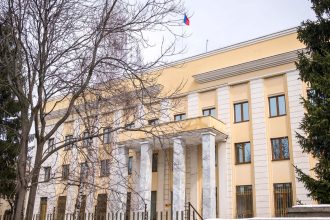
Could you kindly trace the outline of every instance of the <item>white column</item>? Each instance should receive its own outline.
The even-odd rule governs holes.
[[[150,145],[149,142],[143,142],[142,141],[141,146],[140,171],[139,190],[140,195],[143,200],[143,204],[147,204],[147,210],[150,211],[151,205],[151,193],[152,173],[152,150]],[[140,210],[144,210],[144,205],[140,207]]]
[[[193,93],[188,95],[188,102],[187,117],[190,118],[196,117],[199,116],[199,106],[198,97],[198,93]]]
[[[268,158],[266,134],[265,113],[265,105],[264,86],[263,79],[258,79],[250,81],[251,99],[252,122],[253,141],[254,161],[255,190],[256,200],[256,216],[261,217],[271,217],[270,200],[269,177]]]
[[[173,219],[175,219],[177,210],[180,214],[180,212],[185,210],[185,147],[183,144],[181,137],[175,137],[177,138],[173,138],[173,205]]]
[[[229,135],[226,141],[219,143],[218,153],[219,179],[219,194],[218,198],[219,210],[220,218],[233,218],[232,195],[232,172],[231,149],[231,139]],[[231,125],[230,116],[230,110],[231,106],[230,103],[229,90],[229,86],[225,86],[217,89],[218,105],[218,116],[220,120],[226,124],[226,130],[227,134],[230,134],[230,123]]]
[[[305,173],[309,175],[310,169],[308,154],[302,152],[302,149],[299,144],[295,134],[297,133],[304,134],[302,130],[299,129],[299,125],[304,115],[304,109],[300,99],[302,95],[302,89],[303,89],[301,80],[299,78],[299,71],[294,71],[287,74],[288,97],[290,118],[291,130],[292,147],[293,157],[293,163]],[[305,204],[311,204],[312,200],[307,196],[308,190],[304,186],[302,182],[295,180],[297,201],[298,200]],[[297,174],[295,173],[295,174],[297,178]]]
[[[203,218],[207,219],[208,218],[216,218],[216,203],[215,199],[216,195],[215,188],[216,188],[215,169],[215,134],[209,132],[205,132],[207,133],[202,133],[202,158],[203,180]]]
[[[114,160],[110,167],[112,170],[111,175],[112,173],[111,184],[111,189],[109,197],[110,203],[110,211],[115,212],[119,211],[120,212],[125,212],[126,208],[127,189],[128,185],[128,149],[123,145],[117,145],[113,151],[114,152],[113,154]]]

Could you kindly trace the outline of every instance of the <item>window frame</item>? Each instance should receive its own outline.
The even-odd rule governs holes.
[[[148,121],[148,125],[153,126],[155,126],[159,124],[159,119],[157,118],[152,118],[154,119],[149,119]]]
[[[216,113],[217,115],[216,110],[216,108],[214,107],[210,107],[202,109],[202,115],[205,116],[210,116],[216,118]],[[208,112],[210,114],[206,115],[204,114],[204,112]],[[212,110],[214,110],[214,116],[210,113],[212,113]]]
[[[125,124],[125,128],[128,129],[134,129],[135,128],[135,124],[136,123],[133,122]]]
[[[88,166],[87,162],[83,162],[81,163],[80,164],[80,177],[87,178],[88,174]],[[83,171],[86,173],[81,172]],[[85,169],[87,170],[82,170]],[[85,176],[82,176],[83,175]]]
[[[74,139],[73,135],[69,134],[71,135],[66,135],[65,138],[64,143],[65,141],[66,147],[65,145],[64,150],[69,150],[74,146],[73,141],[74,143]],[[71,144],[69,143],[72,142]],[[68,138],[69,137],[71,138]]]
[[[279,117],[287,115],[286,103],[286,99],[285,94],[281,94],[279,95],[269,96],[268,98],[269,116],[270,118]],[[272,116],[271,111],[271,102],[269,101],[273,98],[275,98],[276,108],[277,114]],[[283,97],[282,96],[284,97],[284,108],[285,112],[284,114],[280,114],[279,101],[279,97]]]
[[[106,127],[104,128],[103,129],[103,141],[102,139],[103,144],[110,144],[111,142],[111,129],[110,127]],[[107,135],[107,139],[106,137]],[[108,141],[105,141],[106,140]]]
[[[62,180],[67,180],[69,178],[70,166],[69,164],[63,164],[62,167]],[[64,171],[67,170],[67,175],[65,175],[66,172]]]
[[[84,131],[83,134],[83,140],[82,145],[83,147],[87,147],[91,145],[92,145],[93,141],[93,139],[89,136],[91,136],[90,132],[86,131]]]
[[[44,166],[44,182],[49,182],[50,181],[51,171],[51,167],[50,166],[46,166],[45,168]]]
[[[288,202],[290,204],[286,207],[289,208],[293,206],[293,191],[292,184],[291,182],[288,182],[284,183],[273,183],[273,193],[274,201],[273,199],[274,205],[275,218],[276,217],[286,217],[286,215],[287,213],[283,215],[279,215],[277,205],[279,204],[276,201],[277,196],[277,192],[276,189],[275,189],[277,185],[289,186],[288,188],[286,187],[282,187],[285,188],[286,190],[288,189],[290,190],[290,194],[287,193],[287,195],[286,199],[289,197],[291,200],[285,200],[284,196],[283,195],[279,198],[281,198],[283,202],[284,201]],[[279,186],[278,190],[280,188]]]
[[[249,141],[245,142],[239,142],[234,144],[235,148],[235,165],[246,164],[250,164],[252,159],[251,150],[251,142]],[[245,144],[249,144],[250,146],[250,161],[246,162],[245,159]],[[244,162],[239,162],[238,159],[239,158],[238,155],[238,147],[236,146],[241,145],[243,146],[243,158]]]
[[[232,104],[234,105],[234,123],[241,123],[250,121],[250,117],[249,102],[247,101],[243,101],[245,102],[240,102]],[[241,106],[241,110],[240,114],[241,118],[241,121],[237,121],[236,112],[236,106],[237,106],[239,105]],[[244,109],[243,107],[246,102],[248,105],[248,119],[246,120],[244,120]]]
[[[100,177],[105,177],[110,175],[110,169],[109,164],[110,166],[110,160],[108,159],[103,159],[105,160],[101,160],[100,163]],[[105,162],[105,170],[104,167],[101,165],[104,165]]]
[[[52,151],[55,147],[55,139],[53,138],[49,138],[48,141],[48,146],[47,150],[48,152]]]
[[[271,139],[272,156],[272,161],[291,160],[290,159],[290,147],[289,140],[288,136],[284,136],[284,137],[271,138],[270,141]],[[273,140],[280,140],[279,142],[280,144],[280,156],[282,156],[278,159],[275,159],[274,156],[274,149]],[[283,139],[287,139],[288,145],[288,158],[283,158],[283,148],[281,140],[282,140]]]
[[[181,121],[186,119],[186,113],[181,113],[179,114],[175,114],[174,117],[174,121]],[[176,117],[179,117],[179,120],[176,120]]]
[[[152,154],[152,172],[158,172],[158,152],[156,152]]]
[[[236,190],[235,194],[236,198],[236,218],[252,218],[254,215],[254,202],[253,189],[253,185],[236,185]],[[251,211],[251,215],[241,216],[238,215],[242,213],[238,213],[239,209],[238,211],[238,197],[241,196],[240,192],[240,188],[243,187],[244,191],[243,194],[245,193],[249,193],[250,198],[251,202],[250,207],[251,205],[251,210],[247,210],[247,211]]]
[[[127,164],[128,170],[128,175],[131,175],[132,173],[133,168],[132,170],[133,166],[133,156],[129,156],[128,159],[128,166]]]

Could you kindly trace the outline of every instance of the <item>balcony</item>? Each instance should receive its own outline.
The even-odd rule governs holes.
[[[201,144],[201,134],[207,132],[211,132],[215,134],[216,142],[225,141],[227,137],[226,126],[223,122],[211,116],[201,116],[199,117],[191,118],[180,121],[173,121],[159,124],[156,126],[144,126],[135,130],[137,131],[132,130],[128,131],[123,131],[119,133],[117,143],[120,145],[125,145],[130,148],[139,147],[141,142],[148,141],[155,145],[162,144],[166,145],[171,143],[172,138],[177,137],[182,137],[185,141],[186,144]]]

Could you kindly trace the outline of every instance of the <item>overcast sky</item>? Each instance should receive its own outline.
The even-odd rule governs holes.
[[[312,10],[310,1],[306,0],[185,0],[185,4],[190,21],[190,26],[185,26],[184,29],[190,36],[181,42],[187,47],[185,53],[175,57],[175,60],[180,59],[202,53],[206,52],[206,41],[208,38],[208,51],[229,45],[258,37],[286,29],[298,26],[303,20],[310,19],[314,19],[314,14]],[[158,50],[154,48],[153,50],[149,50],[146,56],[152,56]]]

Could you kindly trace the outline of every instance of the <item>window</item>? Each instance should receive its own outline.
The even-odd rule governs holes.
[[[133,129],[135,126],[134,122],[126,124],[125,123],[125,127],[128,129]]]
[[[272,151],[272,159],[275,160],[281,160],[288,159],[290,158],[289,153],[289,148],[288,137],[284,137],[280,138],[273,138],[271,139]]]
[[[248,102],[244,102],[240,103],[234,104],[234,119],[235,123],[249,121],[249,109]]]
[[[129,175],[132,174],[132,166],[133,158],[131,155],[128,159],[128,173]]]
[[[74,140],[73,135],[69,135],[65,136],[65,145],[64,150],[69,150],[72,146],[73,148],[73,142]]]
[[[92,145],[93,141],[93,139],[89,136],[91,136],[89,132],[87,131],[86,130],[83,134],[83,147],[86,147]]]
[[[48,141],[48,152],[53,150],[55,146],[54,143],[54,138],[50,138]]]
[[[126,205],[126,220],[130,220],[131,203],[131,192],[127,192]],[[135,215],[134,216],[135,218]]]
[[[236,205],[237,215],[236,213],[237,218],[249,218],[253,217],[253,199],[252,186],[250,185],[245,185],[243,186],[236,186]]]
[[[292,207],[292,188],[291,183],[276,183],[278,184],[274,184],[274,196],[275,216],[278,217],[282,217],[287,215],[288,208]]]
[[[109,160],[101,160],[101,163],[100,176],[108,176],[110,173],[109,164]]]
[[[204,109],[202,112],[203,116],[209,116],[216,117],[216,113],[215,108],[207,108],[209,109]]]
[[[279,95],[281,96],[277,96],[269,97],[269,111],[270,117],[272,117],[281,116],[286,114],[286,110],[285,97],[284,95]]]
[[[60,220],[65,220],[66,203],[66,196],[59,196],[57,203],[57,218],[55,219]]]
[[[151,206],[150,211],[151,217],[150,215],[150,220],[157,220],[157,214],[156,210],[157,204],[157,191],[151,191]]]
[[[104,128],[103,131],[103,143],[105,144],[109,144],[111,140],[111,135],[110,130],[111,132],[110,128]]]
[[[185,120],[186,119],[186,115],[187,114],[184,113],[180,114],[174,115],[174,121],[178,121]]]
[[[44,181],[46,182],[50,180],[51,168],[52,167],[44,167]]]
[[[159,120],[157,119],[150,119],[152,120],[148,120],[148,125],[150,125],[154,126],[159,124]]]
[[[107,206],[107,194],[98,194],[97,199],[97,204],[95,209],[95,213],[98,213],[100,217],[101,216],[106,216]]]
[[[83,162],[85,163],[81,163],[80,166],[80,176],[83,178],[87,178],[88,174],[88,166],[87,162]]]
[[[152,172],[157,172],[158,166],[158,153],[153,153],[152,158]]]
[[[244,143],[237,143],[235,144],[236,160],[236,164],[249,163],[251,162],[251,155],[250,142],[246,142]]]
[[[62,179],[65,180],[69,178],[69,166],[67,163],[66,165],[62,165]]]

